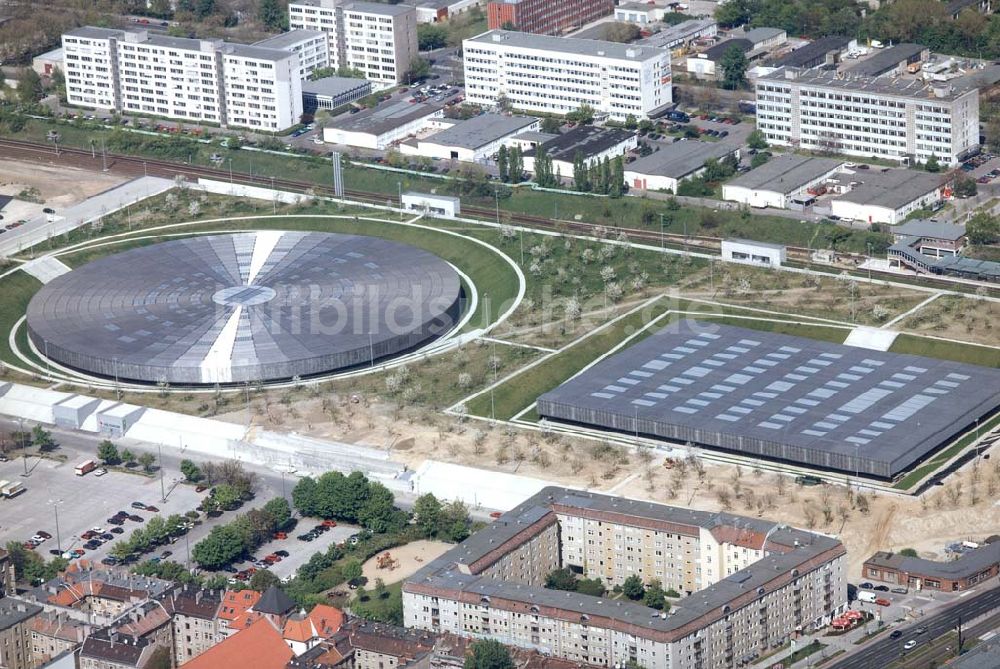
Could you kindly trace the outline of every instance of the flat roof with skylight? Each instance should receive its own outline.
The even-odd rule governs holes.
[[[880,352],[821,341],[706,322],[684,320],[607,359],[537,399],[541,417],[702,445],[751,456],[889,479],[906,470],[1000,407],[1000,370],[917,356]]]

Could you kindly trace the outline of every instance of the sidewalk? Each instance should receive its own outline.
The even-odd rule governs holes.
[[[146,176],[129,181],[89,198],[83,202],[52,215],[52,221],[48,221],[49,215],[41,214],[30,219],[23,225],[9,231],[0,238],[0,257],[8,257],[19,253],[50,238],[69,232],[90,222],[152,196],[162,193],[174,187],[174,182],[168,179]]]

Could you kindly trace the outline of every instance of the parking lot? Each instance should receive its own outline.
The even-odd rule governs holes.
[[[163,483],[167,494],[166,501],[162,501],[160,480],[135,474],[111,472],[99,477],[92,472],[84,476],[75,476],[73,462],[62,463],[52,460],[31,458],[28,463],[29,476],[25,477],[23,459],[0,463],[0,479],[23,483],[27,491],[11,499],[0,499],[0,534],[7,540],[26,541],[41,530],[53,535],[36,549],[45,557],[60,544],[63,550],[79,548],[86,542],[80,539],[81,534],[94,528],[111,529],[106,519],[121,510],[143,518],[144,522],[154,515],[182,514],[197,507],[202,496],[189,485],[176,485],[176,480],[167,478]],[[111,546],[122,537],[128,537],[131,531],[142,524],[127,519],[122,527],[124,532],[93,551],[85,551],[86,558],[99,560],[106,556]],[[159,509],[159,514],[132,509],[131,505],[135,500]],[[56,527],[56,506],[58,510],[58,533]]]
[[[319,522],[315,519],[301,519],[295,529],[283,540],[274,540],[263,545],[256,550],[253,557],[260,559],[279,550],[287,551],[290,555],[267,568],[278,577],[284,579],[290,577],[317,552],[324,553],[331,545],[347,541],[351,535],[361,531],[360,527],[340,524],[322,533],[312,541],[307,542],[296,538],[312,529]],[[232,565],[238,570],[242,571],[253,567],[252,560],[245,560]]]

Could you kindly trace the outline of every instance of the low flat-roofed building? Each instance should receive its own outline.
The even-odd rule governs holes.
[[[865,561],[862,568],[863,578],[920,590],[958,591],[966,590],[1000,574],[1000,542],[984,545],[961,554],[956,560],[938,561],[881,551],[877,552]]]
[[[659,32],[637,41],[636,44],[671,49],[689,44],[697,39],[715,37],[718,33],[718,25],[714,18],[700,18],[687,20],[672,26],[666,26]]]
[[[573,174],[573,165],[577,154],[581,155],[588,168],[606,158],[613,159],[637,147],[638,142],[636,132],[614,128],[601,128],[594,126],[578,126],[532,150],[526,151],[523,157],[524,169],[529,172],[534,172],[534,160],[538,150],[543,148],[552,161],[552,169],[554,174],[558,172],[563,177],[570,178]]]
[[[65,58],[63,47],[60,47],[48,52],[35,56],[32,60],[32,69],[42,76],[51,76],[56,68],[63,69],[63,62]]]
[[[938,174],[900,169],[881,171],[876,170],[858,171],[852,174],[843,174],[838,177],[839,182],[850,185],[848,192],[834,196],[830,203],[832,214],[844,220],[895,225],[901,222],[912,212],[932,205],[940,201],[942,187],[947,178]]]
[[[811,68],[823,65],[834,65],[840,62],[843,55],[857,48],[857,41],[851,38],[842,36],[824,36],[791,51],[776,59],[771,65],[776,68],[785,66],[801,68]]]
[[[640,2],[624,2],[615,7],[614,14],[615,21],[645,25],[652,24],[659,20],[663,16],[664,8]]]
[[[786,259],[786,246],[743,239],[724,239],[721,243],[721,253],[723,261],[766,267],[777,267],[783,265]]]
[[[386,149],[392,144],[413,135],[429,126],[434,119],[443,117],[443,106],[420,103],[412,104],[401,100],[387,105],[361,111],[354,114],[345,114],[331,120],[324,129],[323,136],[325,142],[369,149]]]
[[[924,46],[912,43],[903,43],[878,50],[874,50],[873,54],[850,67],[847,72],[851,74],[869,77],[878,77],[889,74],[901,74],[905,73],[909,65],[927,60],[930,54],[930,50]]]
[[[787,154],[773,158],[763,165],[724,184],[722,188],[724,200],[739,202],[757,208],[773,207],[786,209],[790,207],[792,198],[825,181],[842,169],[844,162],[837,159],[811,157],[792,154]]]
[[[787,41],[787,34],[785,30],[777,28],[765,27],[758,27],[747,31],[743,34],[743,38],[748,40],[752,43],[751,51],[756,51],[772,49],[783,44]]]
[[[625,180],[631,189],[668,191],[676,194],[679,183],[683,180],[693,178],[702,172],[706,161],[711,160],[720,160],[730,155],[739,156],[739,147],[723,143],[692,141],[679,141],[661,147],[657,150],[626,165],[624,172]]]
[[[406,210],[423,212],[446,218],[455,218],[461,211],[459,197],[413,192],[402,193],[402,205]]]
[[[485,4],[485,0],[414,0],[408,3],[416,8],[416,23],[438,23],[453,18],[469,11],[474,8],[481,7]]]
[[[372,90],[371,82],[364,79],[332,76],[314,80],[306,80],[302,82],[303,110],[305,114],[314,114],[319,110],[332,110],[371,94]]]
[[[458,122],[450,127],[423,138],[411,141],[401,146],[401,153],[433,158],[457,160],[467,162],[485,162],[493,157],[502,146],[508,143],[511,138],[523,132],[537,130],[540,125],[540,119],[533,117],[485,113],[467,120]]]
[[[689,55],[686,60],[687,72],[700,78],[709,79],[717,78],[719,69],[717,65],[730,49],[736,48],[745,54],[753,50],[753,44],[750,40],[743,38],[735,38],[720,42],[702,52]]]
[[[917,240],[915,244],[911,244],[915,250],[924,255],[938,258],[958,255],[964,247],[966,239],[966,229],[964,225],[917,219],[900,224],[892,229],[895,242],[900,242],[907,238],[913,238]]]

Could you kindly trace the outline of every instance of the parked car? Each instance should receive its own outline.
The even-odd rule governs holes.
[[[129,515],[128,519],[134,522],[142,523],[144,520],[141,516],[135,515]]]
[[[285,558],[289,557],[290,553],[288,551],[284,550],[278,550],[274,552],[274,554],[283,558]]]
[[[874,585],[872,583],[868,582],[863,582],[858,586],[862,589],[870,590],[874,589]]]
[[[119,560],[112,556],[107,556],[101,560],[101,563],[107,566],[114,566],[118,564]]]
[[[902,594],[904,595],[908,593],[908,589],[905,587],[898,587],[890,589],[892,590],[890,591],[897,594]]]
[[[144,510],[153,513],[159,513],[159,509],[157,507],[153,506],[149,505],[151,506],[146,506]]]
[[[145,504],[141,502],[137,501],[133,501],[131,505],[133,509],[143,510],[147,508]]]
[[[121,527],[114,527],[109,530],[112,534],[123,534],[125,530]]]
[[[883,607],[889,606],[891,605],[891,601],[887,599],[883,598],[878,598],[875,600],[875,604],[879,606],[885,606]]]
[[[889,592],[890,588],[888,586],[884,585],[879,585],[872,588],[876,591],[885,592]]]

